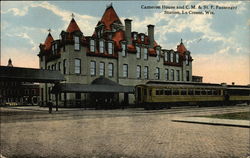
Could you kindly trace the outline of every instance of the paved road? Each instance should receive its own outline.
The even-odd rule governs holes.
[[[250,133],[249,128],[232,127],[224,126],[215,126],[198,124],[175,122],[170,121],[175,117],[214,114],[241,111],[249,111],[249,107],[243,106],[237,107],[197,108],[182,109],[184,108],[155,111],[145,111],[141,109],[111,110],[101,110],[97,111],[93,110],[71,109],[59,109],[60,111],[49,115],[47,109],[37,107],[27,108],[27,107],[15,109],[11,108],[1,108],[1,148],[1,154],[6,157],[103,157],[155,157],[184,158],[213,158],[220,157],[225,158],[229,157],[240,158],[245,158],[250,155],[250,150],[249,137]]]

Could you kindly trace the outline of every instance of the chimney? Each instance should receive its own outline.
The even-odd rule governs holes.
[[[154,46],[154,25],[151,25],[151,24],[146,27],[148,27],[148,31],[149,43],[150,48],[153,48]]]
[[[128,43],[128,44],[132,44],[131,35],[131,21],[133,20],[127,19],[123,20],[125,21],[125,38]]]

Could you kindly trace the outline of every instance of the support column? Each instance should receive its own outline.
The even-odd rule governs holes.
[[[56,95],[56,111],[58,111],[58,93],[54,94]]]

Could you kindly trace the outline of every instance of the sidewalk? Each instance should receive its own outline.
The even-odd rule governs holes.
[[[224,119],[207,118],[201,117],[177,117],[173,119],[172,120],[172,121],[177,122],[195,123],[202,124],[216,125],[227,126],[234,126],[239,127],[250,128],[250,121],[246,120],[240,120]]]

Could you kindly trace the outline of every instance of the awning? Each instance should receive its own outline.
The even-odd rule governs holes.
[[[37,69],[31,68],[12,67],[4,66],[0,66],[0,80],[9,81],[31,82],[50,83],[54,83],[59,82],[65,80],[64,76],[62,75],[60,71],[52,70]]]
[[[91,93],[95,92],[104,93],[134,93],[134,86],[130,86],[116,85],[102,85],[100,84],[96,85],[88,84],[90,85],[85,84],[73,83],[62,83],[55,85],[52,90],[52,93],[59,93],[63,92],[72,93],[78,93],[76,92],[83,93]]]
[[[61,83],[54,86],[52,90],[52,93],[58,93],[62,92],[75,93],[77,92],[82,93],[90,93],[94,92],[107,93],[134,93],[134,86],[125,86],[117,83],[104,77],[100,77],[94,80],[93,80],[91,84],[70,83]]]

